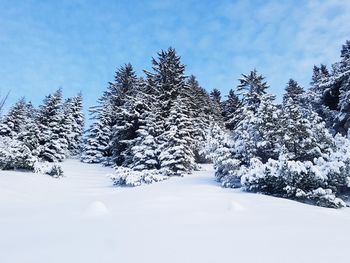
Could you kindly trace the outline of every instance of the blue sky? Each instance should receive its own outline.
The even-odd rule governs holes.
[[[176,1],[158,0],[154,1],[72,0],[0,0],[0,89],[3,95],[7,90],[11,90],[9,105],[23,95],[38,105],[46,95],[59,87],[63,88],[65,96],[71,96],[82,90],[85,100],[85,107],[91,106],[113,78],[116,68],[130,61],[141,76],[143,69],[150,69],[151,58],[158,50],[174,46],[187,66],[187,73],[196,75],[201,85],[207,89],[219,88],[225,95],[230,88],[234,88],[241,73],[246,73],[255,67],[266,77],[272,92],[280,97],[286,83],[291,76],[306,87],[311,79],[312,65],[322,63],[330,64],[338,60],[341,46],[350,36],[350,1],[337,0],[273,1],[252,0],[240,1]]]

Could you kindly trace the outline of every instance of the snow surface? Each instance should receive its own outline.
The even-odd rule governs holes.
[[[107,262],[193,263],[240,262],[299,262],[349,262],[350,210],[346,208],[338,210],[316,207],[288,200],[255,194],[243,193],[238,190],[221,188],[215,181],[211,166],[206,165],[203,170],[182,178],[175,178],[155,184],[132,188],[113,187],[112,182],[106,175],[114,171],[110,168],[81,163],[75,160],[68,160],[62,164],[65,174],[65,178],[57,179],[48,176],[22,172],[8,171],[0,171],[0,262],[4,263]]]

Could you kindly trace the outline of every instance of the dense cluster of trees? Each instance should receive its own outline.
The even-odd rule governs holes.
[[[15,169],[19,168],[33,170],[36,162],[59,162],[68,157],[80,155],[82,144],[82,138],[84,126],[84,119],[81,93],[64,101],[63,102],[62,93],[60,89],[54,93],[47,96],[44,100],[42,105],[37,109],[23,97],[9,109],[8,113],[1,118],[0,129],[0,165],[2,169]]]
[[[350,149],[349,140],[342,136],[348,135],[350,119],[350,102],[349,98],[350,84],[350,43],[348,40],[342,49],[340,62],[334,64],[330,73],[323,64],[319,67],[315,66],[310,90],[306,91],[293,79],[288,82],[282,104],[275,104],[274,96],[268,93],[268,85],[264,81],[264,77],[255,70],[246,75],[242,75],[237,91],[239,95],[238,103],[231,117],[226,120],[226,128],[231,131],[227,133],[218,127],[212,128],[208,149],[214,161],[218,180],[226,187],[240,187],[245,190],[259,192],[308,202],[322,206],[333,207],[342,207],[346,205],[343,198],[349,190],[350,182]]]
[[[201,162],[205,159],[201,151],[206,139],[206,132],[212,120],[217,120],[221,118],[220,112],[205,90],[200,87],[194,76],[186,77],[185,69],[174,49],[170,48],[168,50],[159,52],[157,58],[152,60],[152,71],[145,71],[146,79],[137,77],[131,65],[127,64],[117,71],[114,82],[109,84],[108,88],[100,98],[97,106],[90,108],[93,116],[93,123],[89,130],[84,152],[82,156],[82,162],[101,163],[118,167],[117,175],[114,179],[115,184],[126,184],[135,185],[189,172],[196,168],[196,163]],[[130,179],[130,174],[138,175]]]
[[[239,187],[245,190],[264,193],[329,207],[342,207],[346,205],[344,198],[349,190],[350,182],[350,145],[348,140],[350,124],[350,40],[342,46],[340,61],[333,64],[331,71],[324,65],[314,67],[310,90],[305,90],[293,79],[288,80],[282,103],[276,103],[275,96],[269,93],[269,87],[264,77],[255,70],[241,76],[238,87],[230,90],[224,101],[219,90],[215,88],[209,93],[201,87],[195,77],[186,75],[184,66],[173,48],[160,51],[152,61],[152,70],[144,71],[145,77],[137,76],[131,64],[126,64],[117,70],[114,79],[99,98],[96,106],[90,108],[92,123],[87,131],[83,147],[82,140],[84,122],[81,94],[63,101],[61,89],[46,97],[42,105],[37,109],[24,99],[17,102],[0,121],[0,164],[3,169],[22,168],[31,169],[36,161],[58,162],[69,156],[79,156],[82,162],[114,166],[117,172],[111,177],[115,185],[128,185],[133,186],[163,180],[173,176],[180,176],[197,168],[199,163],[214,161],[217,179],[226,187]]]

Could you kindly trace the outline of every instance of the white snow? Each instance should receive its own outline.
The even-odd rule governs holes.
[[[107,215],[109,211],[108,210],[108,209],[104,203],[99,201],[95,201],[91,203],[86,210],[85,215],[87,217],[99,217]]]
[[[327,209],[263,195],[244,193],[237,190],[222,188],[215,182],[212,167],[204,166],[205,170],[182,178],[175,178],[162,182],[133,188],[127,187],[113,187],[112,182],[106,175],[112,173],[112,169],[96,165],[80,163],[74,160],[68,160],[62,164],[66,176],[57,180],[48,176],[22,172],[0,171],[0,263],[7,263],[70,263],[108,262],[133,263],[169,263],[262,262],[279,263],[302,262],[349,262],[350,209]]]

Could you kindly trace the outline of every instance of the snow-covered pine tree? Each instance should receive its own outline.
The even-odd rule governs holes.
[[[12,106],[9,111],[3,118],[1,121],[0,126],[0,135],[3,136],[7,136],[13,138],[14,138],[22,131],[23,127],[27,121],[29,119],[33,117],[31,110],[31,104],[26,102],[25,98],[22,98]]]
[[[287,103],[287,102],[289,99],[290,98],[294,101],[296,102],[301,100],[301,97],[304,92],[305,92],[303,88],[294,80],[293,79],[289,79],[288,83],[285,89],[285,93],[283,97],[283,103]]]
[[[212,101],[218,105],[222,104],[221,103],[221,93],[218,89],[214,88],[210,93],[210,97]]]
[[[36,156],[33,156],[32,151],[22,142],[16,139],[10,137],[4,136],[0,136],[0,170],[19,169],[23,169],[32,170],[34,169],[34,165],[37,160]]]
[[[349,104],[350,76],[350,70],[349,47],[348,49],[349,40],[343,46],[341,52],[341,58],[340,62],[337,62],[332,65],[332,70],[330,73],[326,66],[322,65],[319,67],[315,66],[313,71],[312,82],[311,81],[312,86],[309,93],[310,103],[312,103],[314,111],[316,111],[323,119],[326,123],[327,127],[333,129],[334,133],[340,133],[343,135],[347,135],[350,125],[350,108]]]
[[[194,155],[192,146],[194,143],[192,136],[194,131],[193,120],[189,113],[189,109],[187,106],[186,99],[182,93],[175,100],[165,124],[166,131],[162,134],[161,138],[163,143],[160,148],[160,153],[159,158],[161,167],[166,174],[171,175],[183,175],[183,173],[191,172],[195,167]]]
[[[35,112],[30,102],[26,102],[24,98],[22,98],[10,108],[9,112],[5,115],[3,121],[0,125],[1,126],[0,145],[0,169],[16,169],[18,168],[32,170],[37,159],[38,151],[38,140],[39,134],[35,120]]]
[[[220,163],[215,164],[216,168],[216,176],[223,185],[230,187],[239,187],[242,174],[242,169],[245,170],[250,164],[251,159],[255,158],[265,162],[270,158],[274,158],[277,156],[276,149],[279,142],[280,127],[278,123],[279,116],[277,107],[273,104],[274,96],[266,93],[267,85],[263,80],[265,79],[254,70],[248,75],[243,75],[238,88],[242,95],[242,102],[238,114],[234,116],[235,128],[232,133],[231,143],[226,146],[225,157],[220,159]]]
[[[242,102],[245,106],[247,109],[251,110],[256,111],[260,104],[261,96],[266,93],[266,90],[268,87],[267,83],[263,80],[265,79],[261,74],[260,76],[255,68],[253,71],[246,75],[247,74],[242,74],[242,77],[239,79],[240,83],[237,88],[237,91],[238,95],[242,96]]]
[[[289,160],[302,161],[312,160],[321,156],[321,149],[327,150],[331,146],[325,147],[322,143],[330,144],[330,135],[325,128],[320,119],[316,114],[312,114],[313,121],[311,122],[309,118],[307,118],[303,115],[298,102],[291,98],[290,97],[283,107],[281,118],[281,125],[283,128],[283,137],[282,141],[285,150],[285,154]],[[319,141],[322,136],[321,134],[325,135],[324,138],[327,141]],[[314,132],[318,128],[318,134]],[[321,125],[321,127],[317,126]]]
[[[280,122],[280,111],[274,103],[275,97],[270,94],[263,94],[261,98],[259,107],[256,113],[256,128],[259,133],[257,138],[256,148],[257,146],[256,156],[261,162],[266,163],[270,159],[277,159],[279,155],[281,144],[280,138],[283,133],[283,128]]]
[[[129,165],[132,169],[138,171],[142,171],[146,170],[153,171],[160,169],[159,156],[159,146],[157,140],[156,123],[156,119],[154,106],[154,102],[151,95],[139,91],[139,92],[135,98],[135,107],[139,114],[139,127],[137,131],[136,130],[137,135],[135,140],[135,144],[132,148],[132,154],[133,158],[131,163]]]
[[[111,106],[113,114],[113,124],[111,139],[109,146],[112,152],[112,162],[119,166],[121,165],[128,166],[132,160],[131,149],[134,144],[137,130],[139,126],[139,115],[134,106],[134,96],[136,95],[138,87],[138,79],[132,65],[129,63],[118,69],[115,76],[114,89],[115,92],[111,99]]]
[[[188,79],[186,83],[186,87],[183,91],[186,98],[185,102],[188,104],[189,112],[189,116],[193,117],[193,131],[191,135],[194,141],[193,146],[193,150],[195,157],[196,163],[203,163],[208,161],[204,153],[205,141],[206,143],[208,130],[211,124],[212,123],[220,120],[221,118],[220,114],[213,108],[213,105],[208,93],[201,87],[195,77],[196,76],[191,75]]]
[[[17,139],[22,142],[25,146],[29,148],[29,149],[32,153],[32,155],[37,157],[39,155],[40,143],[40,130],[36,121],[36,119],[29,118],[24,125],[22,131],[18,134]]]
[[[348,135],[350,127],[350,42],[349,40],[342,46],[341,55],[341,59],[340,64],[332,68],[336,68],[331,77],[329,82],[331,83],[332,87],[332,91],[340,91],[335,95],[338,95],[338,113],[336,117],[334,126],[335,130],[343,135]]]
[[[101,120],[96,118],[89,128],[88,133],[85,144],[83,146],[83,152],[81,157],[81,161],[87,163],[103,163],[105,155],[104,157],[105,150],[109,143],[109,135],[108,137],[105,135],[110,133],[110,127]]]
[[[84,121],[83,104],[83,100],[82,95],[80,92],[78,95],[67,99],[64,104],[63,108],[65,119],[63,123],[66,128],[65,128],[67,136],[66,138],[68,143],[68,156],[75,157],[80,155],[82,150],[82,138],[84,130]]]
[[[161,167],[169,169],[169,173],[173,173],[177,174],[185,170],[191,169],[192,160],[190,157],[192,153],[188,152],[186,147],[179,145],[186,141],[178,138],[185,135],[188,131],[183,131],[183,125],[175,119],[176,110],[184,122],[189,113],[182,110],[186,105],[178,105],[184,103],[184,99],[178,100],[179,95],[186,87],[186,78],[184,74],[185,68],[176,52],[172,47],[166,51],[162,50],[158,54],[157,60],[152,58],[153,72],[149,72],[145,71],[148,82],[146,89],[154,98],[155,119],[154,122],[156,127],[155,134],[156,140],[160,147],[159,152],[162,152],[159,158]],[[169,156],[170,150],[175,155]],[[185,159],[189,156],[190,159]],[[173,151],[177,149],[179,151]],[[173,147],[180,146],[177,148]]]
[[[234,129],[236,123],[233,122],[236,113],[237,114],[238,113],[238,109],[240,105],[240,100],[238,96],[233,89],[230,89],[229,93],[227,97],[227,101],[226,99],[223,103],[222,109],[223,107],[223,118],[225,125],[227,129],[232,130]]]
[[[99,99],[99,105],[95,107],[90,108],[90,112],[94,115],[92,118],[93,122],[90,126],[87,132],[88,134],[84,145],[83,146],[83,152],[81,158],[81,162],[92,163],[105,163],[108,158],[111,158],[112,154],[108,149],[110,144],[111,137],[112,131],[111,122],[111,108],[109,104],[103,107],[104,100],[104,96]]]
[[[338,151],[342,148],[337,146],[331,135],[326,128],[324,123],[316,113],[301,109],[301,105],[291,97],[284,103],[279,120],[281,130],[279,144],[275,148],[279,153],[277,157],[271,158],[264,162],[261,158],[251,158],[249,166],[245,169],[240,181],[245,190],[259,192],[307,202],[311,202],[320,206],[335,207],[341,207],[345,205],[343,201],[337,197],[347,186],[348,171],[350,162],[349,155],[345,154],[339,159]],[[337,160],[337,165],[333,162],[335,155]],[[310,114],[305,117],[305,113]]]
[[[125,161],[124,151],[132,147],[126,145],[129,138],[135,135],[133,134],[137,128],[132,128],[135,123],[131,123],[136,116],[127,111],[130,109],[130,103],[126,108],[124,105],[135,90],[138,84],[138,80],[131,64],[130,63],[116,70],[115,79],[113,83],[110,83],[107,89],[98,101],[98,105],[89,109],[92,115],[93,123],[88,131],[88,137],[84,146],[84,151],[81,160],[84,162],[91,162],[95,163],[102,162],[107,165],[111,165],[115,164],[120,165]]]
[[[61,139],[65,136],[63,135],[60,125],[64,117],[62,109],[62,93],[61,88],[54,93],[49,95],[44,99],[43,103],[40,107],[38,113],[38,126],[40,130],[40,150],[39,157],[44,160],[49,162],[62,161],[65,157],[65,152],[68,146],[66,141]]]
[[[214,112],[214,115],[219,117],[218,121],[221,121],[222,123],[222,116],[223,112],[222,108],[221,93],[218,89],[214,88],[210,93],[209,95],[211,100],[211,106]]]

